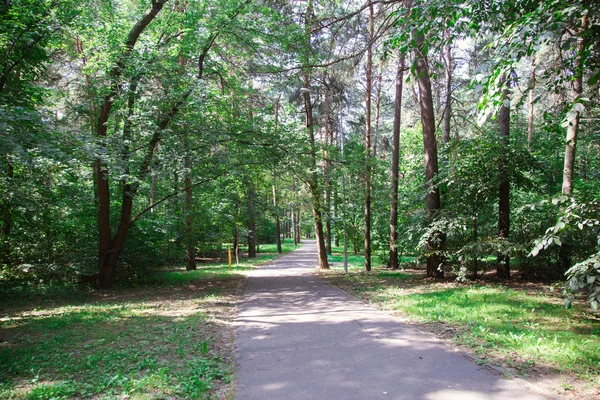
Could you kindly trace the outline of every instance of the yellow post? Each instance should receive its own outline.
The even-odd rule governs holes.
[[[232,267],[232,258],[231,247],[229,243],[228,244],[228,260],[229,268],[231,271]]]

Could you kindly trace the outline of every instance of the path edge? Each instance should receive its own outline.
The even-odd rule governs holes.
[[[355,297],[350,293],[324,279],[319,269],[312,271],[321,281],[330,287],[335,289],[351,300],[357,300],[373,309],[384,313],[392,317],[396,321],[406,325],[410,328],[415,330],[434,339],[442,344],[450,351],[459,354],[468,360],[478,365],[501,375],[503,378],[512,380],[522,387],[532,391],[550,400],[566,400],[549,390],[551,389],[546,389],[517,375],[513,372],[505,367],[493,365],[479,357],[468,348],[456,344],[449,340],[437,337],[435,334],[421,329],[408,323],[406,319],[400,316],[392,314],[381,308],[379,308],[361,298]]]

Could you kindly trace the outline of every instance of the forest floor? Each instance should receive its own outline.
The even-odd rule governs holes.
[[[261,255],[251,262],[244,261],[230,270],[226,263],[199,264],[197,271],[187,271],[181,266],[170,267],[156,272],[150,282],[139,287],[125,287],[99,291],[68,285],[23,287],[4,285],[5,293],[0,293],[0,399],[52,399],[75,398],[110,399],[232,399],[235,385],[234,331],[233,320],[245,277],[242,272],[277,256],[270,246],[263,246]],[[284,250],[291,251],[294,246],[287,246]]]
[[[523,378],[564,398],[571,399],[598,399],[600,395],[600,319],[598,314],[591,312],[583,301],[569,310],[565,309],[561,291],[557,286],[516,280],[501,283],[488,279],[459,284],[452,278],[441,280],[426,279],[422,270],[408,270],[394,271],[377,267],[368,274],[355,265],[346,276],[338,262],[331,270],[321,273],[322,278],[356,298],[375,306],[423,331],[430,332],[470,355],[479,363],[499,367],[510,375]]]

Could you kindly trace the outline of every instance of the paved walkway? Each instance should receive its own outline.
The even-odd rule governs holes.
[[[245,288],[236,324],[237,332],[237,400],[300,399],[365,400],[378,399],[439,400],[503,399],[538,400],[543,397],[470,361],[431,336],[399,322],[387,315],[351,298],[341,291],[323,282],[314,272],[314,266],[317,262],[315,242],[307,242],[303,247],[251,273]]]

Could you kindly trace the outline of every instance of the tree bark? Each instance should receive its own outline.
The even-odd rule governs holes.
[[[581,110],[574,108],[575,116],[570,119],[567,131],[563,173],[562,194],[570,196],[573,191],[573,185],[576,147],[578,135],[581,114]],[[574,105],[578,103],[583,92],[583,82],[585,42],[582,35],[587,28],[588,22],[587,15],[582,17],[574,63],[574,71],[572,83],[571,98]],[[568,270],[572,264],[572,248],[568,243],[564,243],[559,249],[559,263],[564,271]]]
[[[371,173],[371,152],[372,148],[371,139],[371,102],[372,80],[372,41],[374,33],[374,9],[371,2],[369,5],[369,43],[367,47],[366,80],[365,105],[365,118],[366,122],[365,133],[365,198],[364,221],[364,246],[365,270],[370,272],[371,268]]]
[[[322,216],[321,211],[321,192],[318,181],[316,158],[316,147],[314,133],[312,107],[309,89],[310,81],[308,72],[304,72],[304,99],[306,115],[306,127],[309,143],[309,148],[311,164],[311,170],[309,180],[309,189],[311,194],[315,232],[318,250],[319,266],[322,269],[329,269],[324,237]]]
[[[473,221],[473,242],[477,243],[478,237],[478,217],[477,210],[474,210],[472,219]],[[473,279],[477,279],[478,269],[479,269],[478,254],[476,250],[474,250],[473,253]]]
[[[12,265],[11,233],[12,227],[12,218],[13,220],[12,210],[13,196],[8,193],[14,192],[10,189],[6,195],[8,198],[2,209],[2,244],[0,255],[0,263],[1,263],[9,267]],[[7,157],[7,179],[9,188],[12,188],[14,184],[14,166],[10,154]]]
[[[153,170],[151,174],[151,186],[150,205],[151,205],[155,204],[157,200],[157,195],[158,177],[157,172]],[[150,211],[152,214],[154,211],[154,207],[152,207]]]
[[[317,151],[315,141],[313,112],[310,94],[310,67],[305,66],[303,70],[303,85],[302,92],[304,101],[306,118],[305,123],[307,136],[309,142],[310,164],[311,171],[308,180],[308,184],[311,194],[315,233],[318,250],[319,265],[320,269],[329,269],[325,244],[321,208],[322,210],[321,190],[318,179],[317,170]],[[305,16],[305,35],[304,39],[305,51],[303,55],[303,64],[308,64],[310,56],[313,12],[313,1],[309,0]]]
[[[451,113],[452,91],[452,62],[451,45],[447,44],[444,48],[444,56],[446,67],[445,71],[446,75],[446,102],[444,110],[444,123],[442,139],[445,144],[450,144]],[[447,32],[447,33],[449,37],[449,33]]]
[[[439,190],[433,181],[438,173],[438,163],[437,144],[435,132],[435,121],[433,107],[432,91],[427,59],[427,55],[423,53],[423,47],[424,37],[422,33],[416,33],[415,38],[417,46],[415,53],[417,79],[420,95],[420,108],[422,125],[425,161],[425,175],[427,192],[426,197],[426,205],[429,221],[432,222],[441,208],[441,202]],[[444,246],[444,236],[443,232],[436,231],[428,240],[427,245],[427,276],[441,278],[444,274],[441,263],[442,259],[441,252]]]
[[[510,162],[506,154],[501,160],[500,170],[499,199],[498,230],[498,237],[508,239],[509,235],[510,221],[510,185],[508,173],[508,163]],[[498,118],[500,127],[500,139],[502,147],[507,147],[510,133],[510,107],[505,104],[509,101],[508,94],[508,89],[504,88],[503,97],[504,104],[500,109]],[[497,262],[497,276],[502,279],[510,279],[510,260],[508,254],[499,254]],[[503,75],[500,80],[505,85],[506,79]]]
[[[274,182],[272,187],[273,191],[273,202],[275,217],[276,238],[277,252],[281,254],[282,253],[281,236],[280,211],[279,213],[278,196],[277,185],[275,171],[273,171],[273,182]],[[274,107],[274,114],[275,130],[274,135],[276,139],[278,138],[279,118],[279,98],[275,100]]]
[[[290,220],[291,226],[291,233],[293,236],[293,240],[295,247],[298,243],[297,229],[296,220],[296,213],[295,209],[291,209],[291,222]]]
[[[247,211],[248,245],[248,258],[256,258],[256,232],[254,203],[254,199],[255,193],[252,183],[248,184],[247,203]]]
[[[236,264],[239,264],[239,232],[237,222],[235,224],[234,231],[233,244],[235,260],[236,260]]]
[[[300,215],[300,211],[299,209],[295,212],[294,216],[295,220],[294,224],[295,230],[294,228],[295,243],[296,245],[301,243],[301,236]]]
[[[375,116],[375,126],[374,133],[373,137],[372,154],[373,159],[377,159],[378,152],[379,132],[380,123],[381,99],[382,84],[383,66],[380,66],[381,70],[377,75],[376,82],[376,93]]]
[[[398,233],[397,229],[398,223],[398,198],[399,176],[400,133],[403,85],[405,64],[405,55],[401,53],[399,56],[395,87],[395,97],[394,110],[392,155],[391,180],[390,207],[390,226],[389,249],[389,266],[393,269],[399,269],[398,250],[397,245]]]
[[[566,195],[572,195],[576,145],[577,141],[581,112],[577,110],[573,110],[576,114],[571,120],[567,128],[567,132],[565,153],[563,174],[562,193]],[[583,61],[585,45],[582,35],[587,26],[587,16],[582,17],[582,25],[577,45],[577,52],[575,56],[574,74],[572,84],[571,98],[574,104],[578,102],[583,92]]]
[[[183,138],[185,155],[184,158],[184,186],[185,190],[184,209],[184,223],[185,229],[184,231],[186,247],[186,259],[187,263],[186,270],[196,270],[196,243],[193,226],[194,222],[193,203],[193,197],[191,179],[191,172],[192,164],[189,146],[189,133],[186,126]]]
[[[324,165],[325,189],[325,207],[326,211],[325,214],[326,218],[325,231],[326,240],[325,242],[327,254],[332,254],[332,243],[331,220],[331,193],[330,170],[329,147],[332,146],[333,131],[331,122],[330,97],[329,88],[325,87],[324,111],[325,127],[325,142]],[[328,74],[325,73],[325,81]]]
[[[531,61],[531,67],[530,86],[531,84],[529,95],[528,123],[528,136],[527,140],[528,144],[528,149],[531,153],[532,149],[533,139],[533,132],[534,110],[534,105],[536,81],[536,62],[535,55],[533,55]]]
[[[337,190],[337,186],[335,189],[334,187],[333,198],[333,209],[334,219],[337,220],[338,214],[338,206],[339,198]],[[334,246],[339,248],[340,244],[340,236],[337,229],[336,228],[336,233],[334,236]]]
[[[281,234],[280,220],[279,216],[278,205],[277,186],[275,183],[272,185],[273,197],[273,202],[275,217],[276,238],[277,252],[281,254],[282,253]]]

